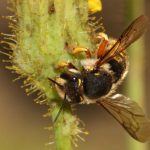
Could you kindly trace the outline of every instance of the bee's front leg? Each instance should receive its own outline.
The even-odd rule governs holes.
[[[66,68],[69,70],[72,69],[78,70],[71,62],[63,61],[59,62],[56,66],[55,64],[55,69],[58,70]]]
[[[71,53],[74,55],[78,54],[82,52],[84,52],[86,54],[86,58],[91,58],[91,53],[89,49],[80,47],[77,47],[73,49]]]

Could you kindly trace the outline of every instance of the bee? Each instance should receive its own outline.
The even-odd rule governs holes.
[[[95,103],[102,106],[114,117],[133,138],[141,142],[147,141],[150,135],[150,121],[145,115],[143,111],[140,106],[129,98],[121,94],[117,94],[116,90],[118,86],[126,76],[128,71],[128,56],[126,52],[126,48],[140,37],[144,32],[147,26],[148,20],[146,16],[142,15],[133,21],[128,27],[121,35],[119,39],[110,47],[109,40],[105,37],[101,35],[101,42],[98,47],[92,54],[90,50],[83,48],[75,48],[73,52],[74,54],[82,52],[86,52],[86,58],[80,60],[80,70],[70,62],[64,62],[59,65],[59,67],[67,67],[67,70],[62,73],[54,79],[49,78],[50,81],[54,83],[56,90],[61,98],[63,98],[62,106],[54,122],[56,121],[60,113],[65,102],[72,104],[90,104]]]

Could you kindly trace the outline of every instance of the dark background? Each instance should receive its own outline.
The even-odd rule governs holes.
[[[43,129],[50,125],[50,118],[43,118],[42,115],[46,113],[47,107],[43,105],[38,105],[33,102],[33,98],[35,95],[27,97],[24,91],[24,89],[20,88],[23,82],[20,80],[14,83],[11,81],[17,77],[17,75],[13,74],[8,70],[5,69],[6,64],[1,61],[7,57],[0,55],[0,149],[7,150],[46,150],[50,147],[44,145],[49,142],[50,135],[49,131]],[[78,115],[81,120],[83,120],[86,126],[86,130],[91,134],[85,137],[86,142],[79,142],[79,150],[83,149],[90,150],[92,149],[97,150],[127,150],[126,143],[126,138],[130,138],[126,132],[122,128],[110,115],[101,108],[97,106],[87,105],[89,106],[78,106],[75,113]],[[125,27],[125,7],[122,0],[103,0],[103,9],[102,14],[104,26],[108,34],[114,37],[118,37]],[[149,80],[150,72],[150,60],[149,58],[150,54],[149,50],[150,44],[149,40],[150,38],[150,26],[146,34],[146,38],[145,42],[146,46],[144,53],[146,53],[144,62],[145,66],[145,83],[146,109],[150,117],[150,103],[149,99],[150,95],[150,78]],[[6,9],[7,5],[6,0],[0,0],[0,15],[5,16],[11,13]],[[0,18],[0,32],[4,32],[6,33],[10,32],[8,28],[7,20]],[[150,18],[150,0],[145,0],[145,14]]]

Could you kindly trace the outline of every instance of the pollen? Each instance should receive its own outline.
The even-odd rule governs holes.
[[[88,0],[88,3],[89,11],[93,13],[97,12],[102,10],[102,5],[100,0]]]

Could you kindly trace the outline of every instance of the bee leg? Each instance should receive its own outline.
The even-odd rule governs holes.
[[[106,47],[108,44],[108,38],[106,34],[102,33],[100,33],[98,37],[100,40],[101,38],[101,42],[98,48],[97,53],[97,58],[102,58],[103,57],[105,53]]]
[[[79,70],[70,62],[62,61],[56,65],[55,68],[57,70],[64,69],[65,68]]]
[[[74,48],[72,51],[72,54],[76,55],[77,54],[82,53],[80,52],[85,52],[86,56],[86,58],[91,58],[91,53],[89,49],[85,48],[77,47],[78,48]]]
[[[99,46],[97,52],[97,58],[102,58],[103,57],[105,53],[105,49],[108,43],[108,41],[107,40],[103,40],[103,41]]]

